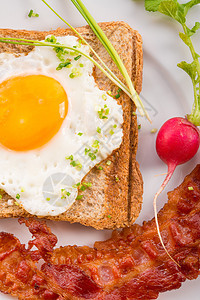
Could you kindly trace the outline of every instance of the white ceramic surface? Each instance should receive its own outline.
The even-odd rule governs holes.
[[[145,120],[139,117],[139,121],[142,126],[139,135],[139,146],[137,158],[140,164],[142,173],[144,180],[144,200],[142,212],[137,220],[140,224],[143,220],[147,220],[153,217],[152,200],[154,195],[163,180],[163,176],[155,176],[157,175],[166,172],[166,167],[156,155],[154,144],[156,135],[151,133],[151,128],[159,128],[165,120],[173,116],[183,116],[190,111],[193,101],[193,96],[191,84],[185,73],[177,68],[176,64],[182,60],[190,60],[190,56],[188,51],[178,37],[179,26],[168,19],[159,15],[145,12],[143,1],[121,0],[85,0],[84,2],[89,10],[97,21],[105,21],[122,20],[127,22],[131,26],[139,31],[143,37],[144,47],[144,76],[142,96],[151,116],[153,122],[151,125]],[[40,0],[0,0],[0,28],[7,28],[41,30],[47,30],[54,29],[58,27],[65,26]],[[52,230],[59,238],[58,246],[69,244],[87,245],[92,246],[93,242],[97,240],[104,240],[110,236],[110,231],[99,231],[76,224],[70,224],[63,222],[48,222]],[[160,294],[159,300],[186,300],[190,299],[199,300],[199,290],[200,278],[191,282],[185,282],[182,287],[178,290]],[[85,22],[75,9],[69,0],[49,0],[49,3],[65,18],[75,27],[85,25]],[[171,181],[159,199],[159,207],[162,207],[166,199],[166,192],[175,187],[181,182],[185,175],[189,173],[199,161],[199,152],[194,159],[183,166],[178,167]],[[30,236],[25,227],[18,224],[17,220],[7,219],[0,221],[0,231],[5,231],[13,233],[23,242],[26,242]],[[39,13],[39,18],[27,18],[30,8]],[[200,7],[196,7],[193,11],[194,20],[197,21],[200,14]],[[0,294],[0,300],[13,299],[12,297]],[[200,36],[194,38],[199,41]]]

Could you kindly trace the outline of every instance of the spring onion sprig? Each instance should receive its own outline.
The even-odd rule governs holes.
[[[71,0],[71,1],[85,19],[97,37],[103,45],[115,63],[125,80],[128,86],[128,89],[104,63],[90,45],[89,46],[92,51],[100,61],[103,65],[103,66],[112,77],[115,81],[120,88],[133,100],[138,110],[141,115],[145,115],[150,122],[150,119],[146,110],[140,98],[134,88],[133,84],[129,75],[122,61],[114,47],[100,27],[80,0]],[[88,44],[82,36],[67,22],[57,13],[55,11],[45,0],[41,0],[66,24],[88,45]]]
[[[79,32],[64,19],[44,0],[41,1],[57,16],[69,27],[73,30],[75,34],[79,37],[82,42],[88,46],[91,52],[93,52],[93,53],[100,62],[104,68],[107,72],[106,74],[104,71],[104,74],[108,77],[107,73],[108,73],[112,76],[108,78],[113,81],[116,85],[120,86],[125,93],[131,98],[131,95],[128,88],[127,87],[107,66],[96,52],[84,38]],[[114,81],[110,78],[112,77],[115,81]]]
[[[182,4],[175,0],[158,0],[154,1],[150,0],[145,0],[145,6],[146,10],[155,12],[159,12],[170,17],[176,21],[182,26],[183,32],[180,32],[179,35],[182,40],[189,49],[193,60],[190,64],[189,62],[183,61],[178,64],[178,67],[184,70],[190,77],[192,81],[193,88],[194,94],[194,101],[191,114],[187,115],[187,119],[196,126],[200,126],[200,56],[195,50],[192,40],[193,35],[200,29],[200,22],[195,22],[193,26],[189,28],[187,25],[187,16],[191,9],[195,6],[200,4],[200,0],[193,0],[186,2]]]
[[[104,69],[99,63],[90,56],[81,51],[79,48],[75,48],[71,47],[61,44],[51,43],[43,41],[36,40],[32,40],[20,38],[1,37],[0,38],[0,42],[4,43],[21,45],[30,46],[43,46],[57,48],[65,48],[74,52],[76,52],[84,56],[88,59],[105,74],[109,79],[115,83],[115,84],[120,86],[119,82],[118,82],[107,72]],[[131,96],[130,93],[126,91],[122,85],[120,88],[126,92],[129,97]]]
[[[109,54],[110,56],[113,60],[121,73],[126,81],[127,84],[131,94],[131,98],[135,103],[140,113],[144,112],[146,116],[147,117],[148,117],[143,104],[137,93],[134,88],[132,81],[122,61],[114,47],[100,27],[84,5],[81,0],[71,0],[71,1],[75,6],[84,18],[97,37]]]

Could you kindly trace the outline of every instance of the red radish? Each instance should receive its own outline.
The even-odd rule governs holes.
[[[154,208],[155,218],[158,234],[162,245],[165,250],[171,259],[177,264],[177,262],[171,257],[163,243],[159,228],[157,216],[156,202],[158,196],[162,191],[170,179],[174,171],[177,166],[184,163],[188,161],[197,153],[200,143],[200,132],[198,128],[186,119],[179,117],[175,117],[165,122],[159,131],[157,136],[156,143],[156,149],[157,153],[162,160],[167,164],[168,168],[168,172],[166,177],[160,188],[156,194],[154,198]]]

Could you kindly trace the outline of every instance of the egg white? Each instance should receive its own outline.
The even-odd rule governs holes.
[[[34,215],[43,216],[54,216],[65,212],[72,204],[76,200],[77,194],[77,189],[73,185],[81,181],[84,176],[89,172],[92,167],[107,157],[112,151],[120,146],[123,134],[121,126],[123,122],[123,115],[121,106],[111,97],[103,91],[98,88],[92,75],[93,69],[93,63],[83,56],[76,61],[72,55],[72,68],[64,68],[58,71],[56,69],[60,62],[55,53],[51,47],[36,47],[27,55],[20,55],[16,57],[15,55],[6,53],[0,54],[0,83],[13,76],[38,74],[52,77],[61,83],[67,94],[69,103],[68,112],[58,133],[46,144],[42,147],[34,150],[18,152],[9,150],[0,146],[0,163],[1,167],[0,178],[0,187],[16,200],[25,210]],[[81,51],[85,53],[89,54],[89,50],[87,46],[78,44],[77,38],[71,36],[57,37],[58,42],[65,44],[71,47],[79,45]],[[94,153],[97,148],[92,147],[95,140],[99,140],[99,148],[96,154],[96,159],[92,160],[85,152],[85,148],[90,148]],[[108,119],[100,119],[98,112],[105,104],[109,110]],[[81,170],[70,165],[71,160],[65,158],[73,155],[74,160],[78,161],[83,165]],[[71,79],[69,76],[73,68],[78,68],[83,75]],[[71,195],[67,196],[62,194],[63,189],[67,190]],[[96,132],[99,126],[101,129],[101,133]],[[80,63],[84,66],[80,68]],[[83,133],[81,136],[77,133]]]

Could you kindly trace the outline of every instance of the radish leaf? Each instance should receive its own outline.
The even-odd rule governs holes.
[[[200,4],[200,0],[193,0],[186,2],[188,3],[181,4],[176,0],[163,0],[159,1],[145,0],[145,6],[146,10],[151,11],[157,11],[166,15],[170,17],[178,22],[182,25],[183,32],[180,32],[179,35],[182,40],[189,49],[191,53],[193,60],[190,64],[184,61],[177,65],[182,69],[191,77],[193,86],[194,94],[194,102],[191,114],[187,116],[188,120],[196,126],[200,126],[200,64],[199,60],[200,56],[195,50],[191,38],[197,31],[200,27],[200,22],[195,22],[194,26],[190,29],[186,24],[186,20],[187,14],[190,9],[196,5]]]

